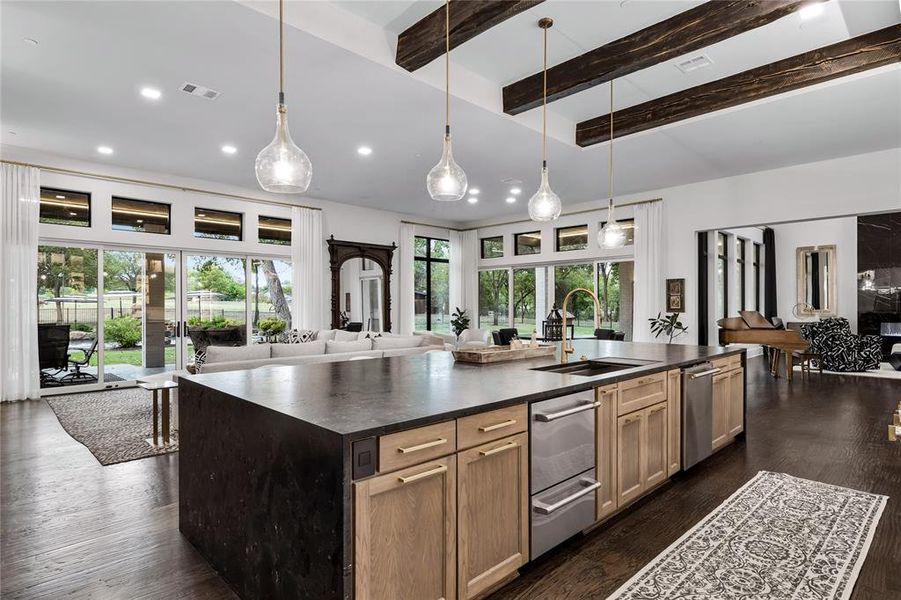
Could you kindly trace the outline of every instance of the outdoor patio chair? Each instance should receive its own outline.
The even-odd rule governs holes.
[[[97,376],[93,374],[82,371],[82,369],[88,366],[91,359],[97,350],[99,341],[96,338],[89,350],[85,350],[80,348],[75,348],[83,353],[82,359],[73,359],[70,353],[67,357],[68,364],[74,368],[74,372],[64,376],[59,380],[65,384],[76,382],[92,382],[97,381]]]
[[[69,325],[45,324],[38,324],[38,341],[40,381],[42,387],[63,385],[57,375],[66,369],[68,365]]]

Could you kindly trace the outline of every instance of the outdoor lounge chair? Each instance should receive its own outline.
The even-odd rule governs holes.
[[[68,364],[74,368],[74,372],[64,376],[59,380],[64,384],[79,382],[92,382],[97,381],[97,376],[93,374],[82,371],[83,368],[88,366],[91,359],[97,350],[99,341],[96,338],[89,350],[79,349],[75,349],[81,351],[83,355],[81,359],[73,359],[71,355],[67,355]]]

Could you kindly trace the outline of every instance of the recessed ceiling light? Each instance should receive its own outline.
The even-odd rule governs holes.
[[[818,3],[812,3],[805,6],[800,9],[799,14],[802,20],[810,20],[815,18],[819,16],[824,12],[824,8],[822,3],[816,2]]]
[[[367,156],[371,155],[373,151],[371,147],[365,146],[361,146],[357,148],[357,153],[362,156]]]
[[[478,198],[474,196],[469,196],[467,199],[468,203],[472,204],[476,204],[478,202]]]
[[[161,98],[161,91],[155,88],[148,87],[144,87],[140,90],[140,94],[144,97],[153,100],[157,100]]]
[[[38,41],[32,38],[24,38],[24,42],[30,45],[38,45]]]
[[[514,195],[518,195],[521,193],[521,189],[517,187],[515,187],[510,189],[510,193]]]
[[[236,154],[237,150],[236,146],[226,144],[221,147],[221,150],[223,153],[231,155]]]
[[[471,188],[468,192],[472,195],[478,195],[480,192],[481,191],[477,188]]]
[[[509,204],[515,203],[517,200],[515,197],[511,196],[510,196],[506,198],[506,202]]]
[[[113,154],[113,150],[111,147],[105,146],[98,146],[97,148],[97,152],[101,154],[108,155],[109,155]]]
[[[56,195],[55,198],[58,199],[65,199],[65,196],[63,195]]]

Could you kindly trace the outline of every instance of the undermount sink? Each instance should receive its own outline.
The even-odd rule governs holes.
[[[532,370],[558,373],[571,375],[590,376],[596,376],[633,368],[654,364],[660,361],[613,357],[601,358],[536,368]]]

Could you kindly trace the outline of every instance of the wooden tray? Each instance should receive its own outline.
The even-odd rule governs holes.
[[[456,361],[475,364],[486,364],[516,360],[529,359],[554,355],[557,345],[541,345],[537,348],[531,348],[527,345],[520,349],[512,349],[508,346],[494,346],[453,351],[453,355]]]

